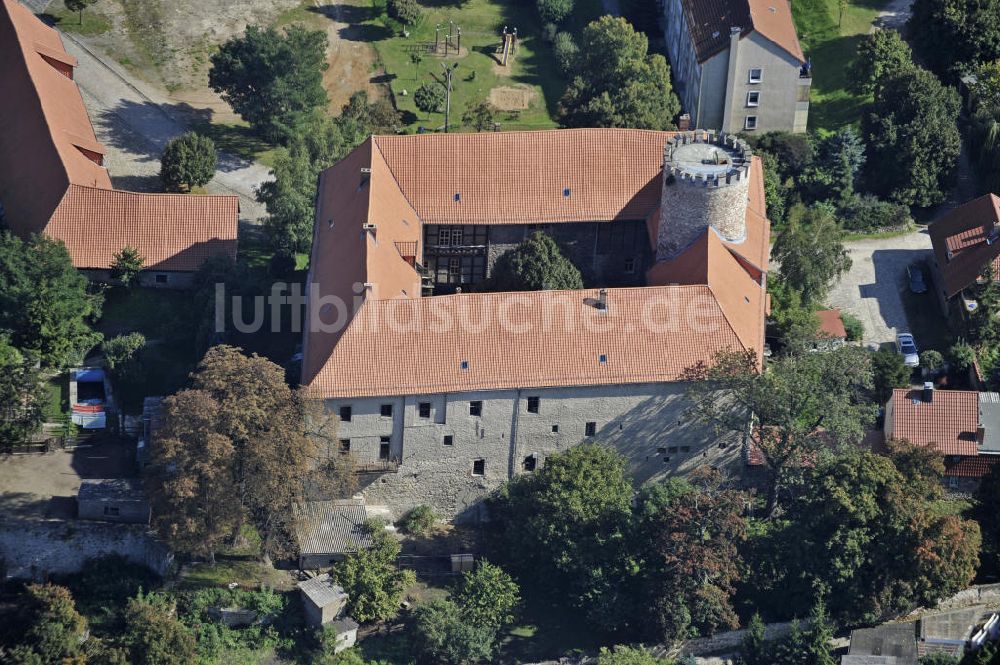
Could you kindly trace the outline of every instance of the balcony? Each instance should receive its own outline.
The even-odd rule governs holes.
[[[400,460],[393,458],[387,459],[360,461],[356,461],[353,469],[355,474],[374,474],[397,473],[400,465]]]

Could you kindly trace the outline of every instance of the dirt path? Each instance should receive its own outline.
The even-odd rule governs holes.
[[[312,0],[317,13],[326,19],[320,27],[326,31],[329,44],[327,54],[328,69],[324,74],[323,84],[329,96],[329,112],[337,115],[354,92],[365,89],[372,98],[385,93],[374,81],[377,77],[375,52],[370,43],[364,41],[363,27],[358,23],[351,22],[351,17],[364,15],[357,6],[346,2],[327,3],[320,0]]]
[[[75,76],[99,140],[108,148],[107,165],[115,187],[145,191],[156,190],[160,156],[167,141],[187,130],[195,109],[186,105],[171,104],[166,95],[132,76],[114,62],[89,47],[78,37],[63,33],[63,41],[67,51],[79,60]],[[269,179],[269,171],[263,165],[220,152],[219,170],[207,188],[212,193],[235,194],[241,197],[241,217],[254,222],[263,216],[262,206],[256,202],[254,191],[259,184]]]
[[[874,22],[872,30],[879,29],[894,29],[898,31],[902,31],[911,13],[913,0],[891,0],[887,7],[880,12]]]

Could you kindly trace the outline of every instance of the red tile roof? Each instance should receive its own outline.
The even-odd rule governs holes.
[[[959,206],[932,223],[928,229],[934,250],[935,258],[944,282],[943,287],[947,296],[951,297],[974,284],[986,265],[990,262],[1000,276],[1000,242],[986,242],[995,230],[1000,241],[1000,196],[989,194]]]
[[[743,38],[754,30],[774,43],[802,63],[806,61],[797,36],[792,16],[790,2],[786,0],[682,0],[684,10],[698,61],[704,62],[727,48],[730,42],[731,28],[736,27],[742,28]]]
[[[839,338],[846,339],[847,333],[839,309],[833,309],[829,310],[820,310],[815,313],[820,322],[819,331],[821,336],[835,339]]]
[[[66,52],[59,35],[15,0],[3,0],[0,9],[0,167],[0,197],[10,229],[22,237],[39,232],[64,241],[77,268],[108,268],[111,255],[126,245],[136,247],[147,259],[147,266],[165,270],[194,270],[206,256],[220,252],[235,255],[238,220],[238,197],[228,196],[197,197],[193,196],[137,194],[112,190],[110,178],[101,164],[105,150],[97,140],[79,90],[71,75],[77,60]]]
[[[922,400],[922,390],[894,389],[891,399],[891,429],[886,433],[889,438],[908,441],[913,444],[931,447],[944,455],[975,456],[978,452],[976,434],[979,423],[979,397],[976,391],[934,390],[932,401],[928,403]]]
[[[139,250],[146,268],[168,271],[196,271],[207,258],[221,253],[236,259],[236,226],[239,210],[239,198],[232,196],[192,196],[180,194],[144,194],[71,185],[46,228],[46,233],[64,241],[75,267],[106,270],[110,265],[114,254],[127,245]]]
[[[956,459],[946,459],[944,476],[958,477],[981,478],[989,473],[994,466],[1000,463],[1000,455],[988,455],[983,454],[972,457],[960,457]]]
[[[320,176],[310,281],[318,297],[334,295],[343,303],[364,302],[343,313],[331,304],[311,313],[328,325],[339,317],[350,324],[328,332],[310,331],[304,341],[303,383],[321,397],[432,393],[460,390],[674,381],[693,363],[706,362],[722,347],[762,350],[765,295],[759,279],[767,267],[768,224],[751,185],[752,225],[744,244],[723,243],[714,232],[705,242],[703,270],[683,285],[609,290],[610,311],[598,317],[609,329],[591,330],[584,325],[595,309],[585,301],[597,297],[594,291],[478,294],[421,298],[421,277],[402,255],[399,244],[420,246],[423,223],[508,224],[645,219],[658,207],[662,178],[663,148],[671,133],[640,130],[590,129],[529,132],[373,137]],[[676,331],[637,330],[647,307],[655,310],[662,300],[679,308]],[[467,329],[454,325],[429,330],[395,329],[385,321],[477,321],[484,316],[491,324]],[[528,330],[517,333],[501,326],[498,317],[507,316]],[[565,326],[550,330],[552,311],[569,318]],[[664,334],[684,336],[681,344],[664,344]],[[759,168],[751,170],[754,178],[762,179]],[[565,306],[554,311],[553,298]]]

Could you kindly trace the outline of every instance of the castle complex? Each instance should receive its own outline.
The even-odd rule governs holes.
[[[687,417],[686,374],[724,349],[763,351],[769,237],[760,160],[737,138],[703,131],[678,133],[623,129],[580,130],[372,137],[320,177],[310,277],[310,325],[304,339],[303,384],[339,420],[337,441],[327,454],[352,454],[364,479],[361,492],[369,505],[386,505],[395,515],[422,503],[454,519],[479,519],[482,498],[511,477],[540,468],[548,455],[590,440],[615,447],[626,456],[639,482],[679,473],[705,464],[736,468],[743,460],[740,442],[723,438]],[[499,256],[537,229],[549,233],[582,271],[587,290],[490,293],[476,291]]]

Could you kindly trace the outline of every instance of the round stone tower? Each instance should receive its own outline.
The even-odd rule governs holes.
[[[711,225],[726,241],[741,242],[745,237],[752,151],[746,142],[732,135],[699,130],[679,133],[665,145],[660,219],[658,233],[657,260],[668,260],[680,254]]]

